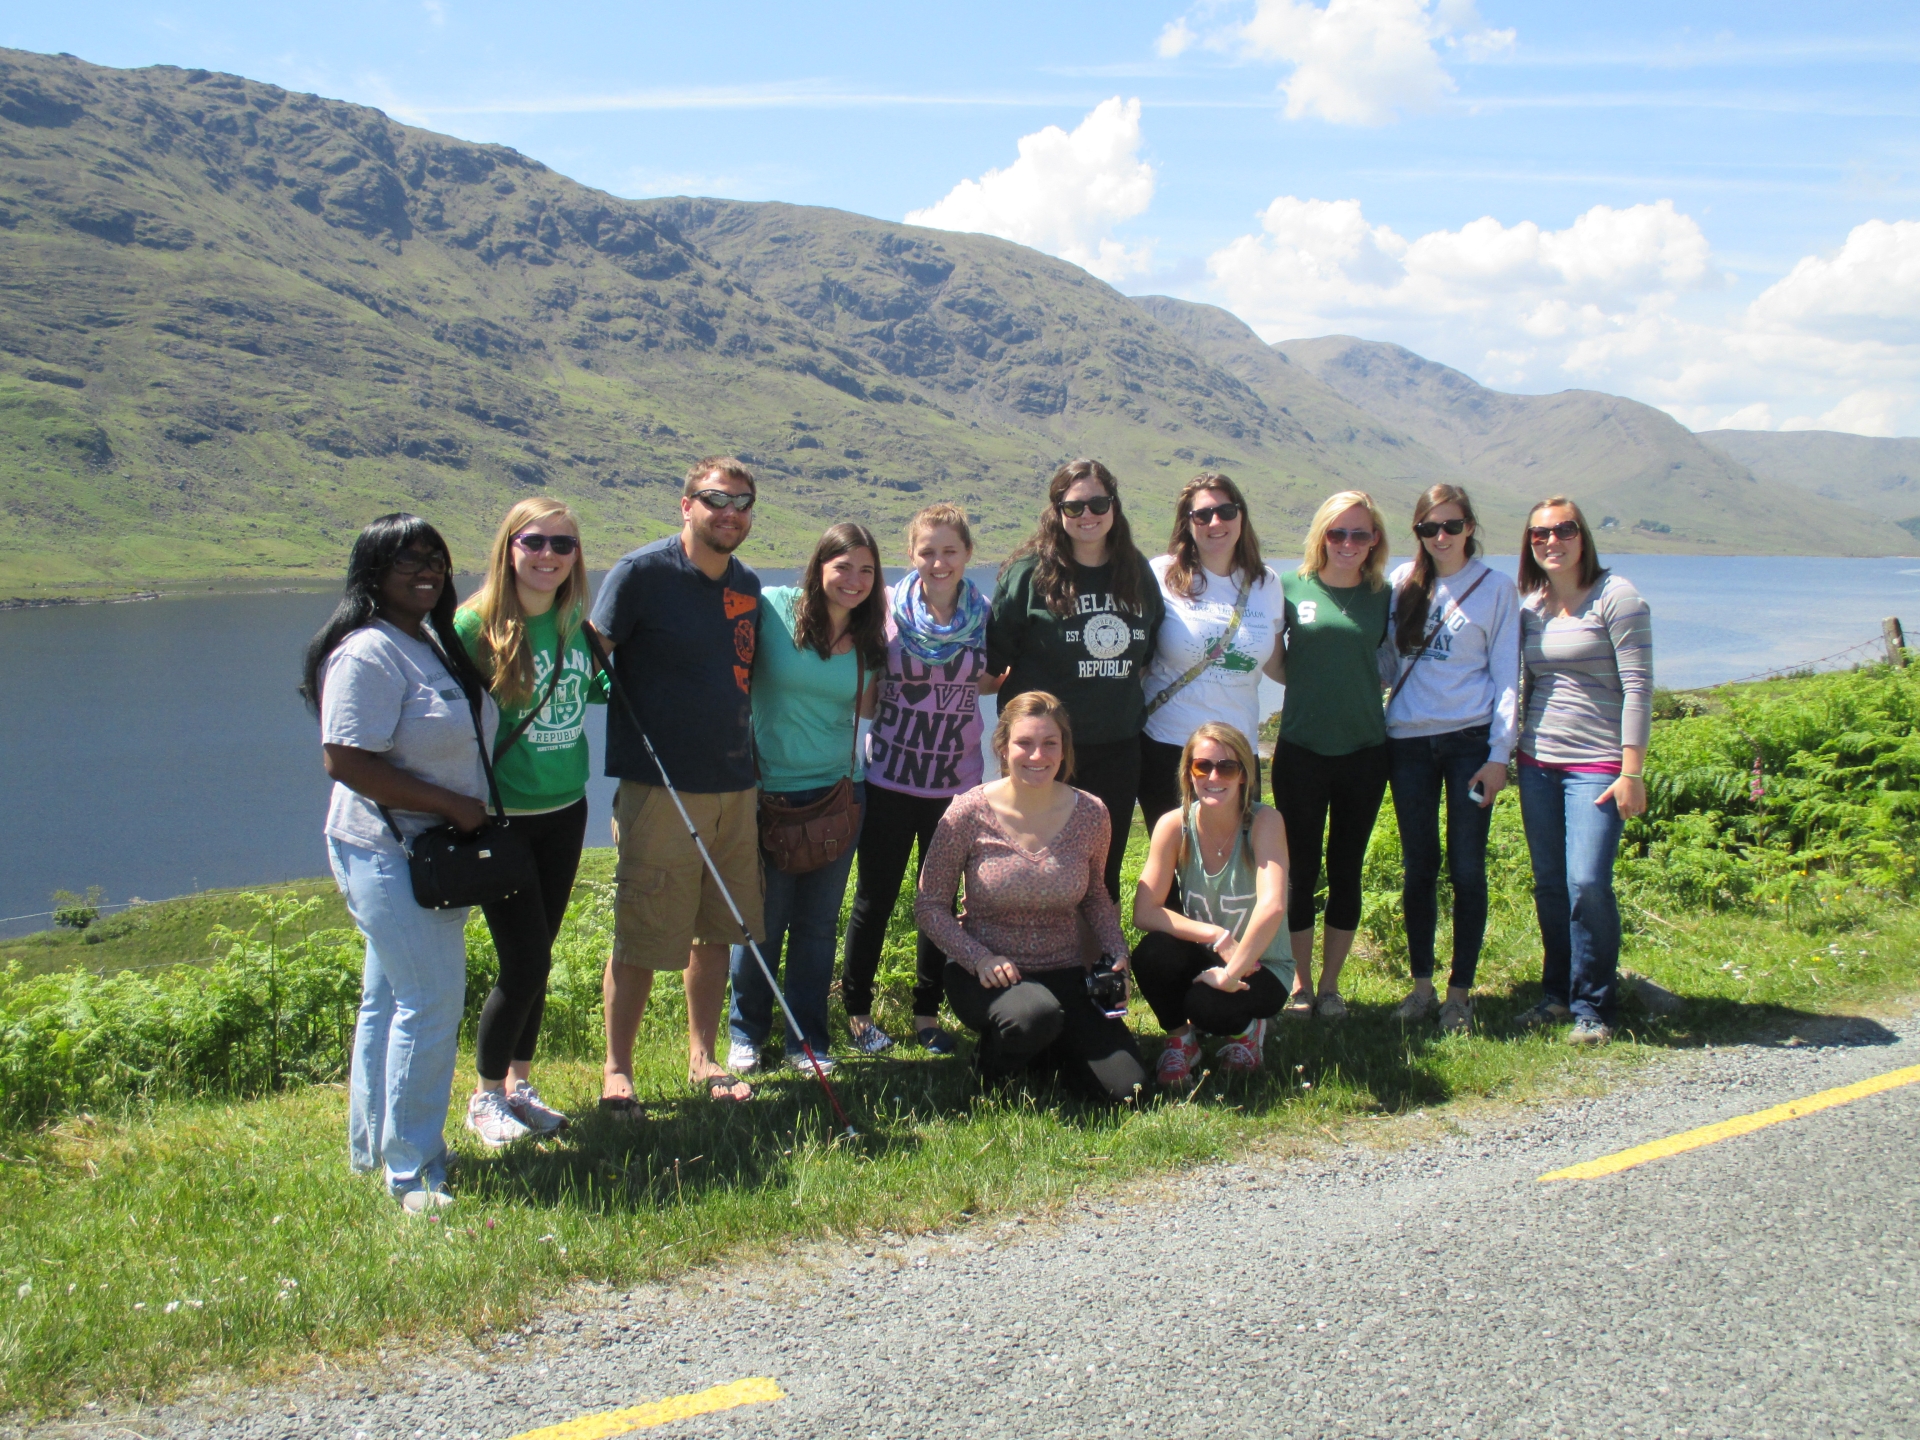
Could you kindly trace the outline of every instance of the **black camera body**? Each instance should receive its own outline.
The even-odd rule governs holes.
[[[1124,1019],[1127,1013],[1128,999],[1127,978],[1125,972],[1119,970],[1113,957],[1103,954],[1087,974],[1086,982],[1088,997],[1093,1007],[1110,1019]]]

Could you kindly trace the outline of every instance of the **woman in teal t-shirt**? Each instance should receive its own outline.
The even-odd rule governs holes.
[[[483,908],[499,960],[498,977],[481,1013],[476,1036],[478,1086],[469,1104],[466,1126],[491,1148],[565,1127],[567,1117],[543,1103],[529,1079],[542,1016],[553,947],[568,905],[582,850],[587,816],[588,743],[585,732],[586,706],[605,702],[604,682],[596,679],[582,629],[587,596],[586,570],[575,516],[564,503],[539,497],[512,506],[491,545],[487,577],[478,593],[455,615],[455,632],[487,681],[501,713],[495,744],[495,774],[504,808],[532,849],[540,884]]]
[[[1377,653],[1387,634],[1391,595],[1385,579],[1388,554],[1384,517],[1367,493],[1347,490],[1327,499],[1313,518],[1300,568],[1281,577],[1285,600],[1283,682],[1286,688],[1273,766],[1273,797],[1284,821],[1291,864],[1287,923],[1295,970],[1287,1015],[1339,1019],[1347,1012],[1338,990],[1338,976],[1353,942],[1361,912],[1361,873],[1371,833],[1388,783],[1389,766]],[[1312,983],[1314,904],[1322,867],[1323,835],[1328,898],[1324,920],[1323,967],[1316,996]]]
[[[751,690],[752,717],[763,797],[800,807],[822,799],[841,781],[850,778],[857,800],[864,802],[864,772],[857,742],[859,717],[871,713],[871,694],[886,660],[886,607],[877,543],[867,527],[843,522],[828,528],[816,545],[799,587],[772,587],[762,591]],[[798,875],[780,870],[764,848],[764,957],[777,974],[785,951],[784,993],[803,1034],[787,1037],[789,1062],[808,1069],[799,1048],[803,1039],[823,1067],[830,1067],[828,1005],[840,910],[854,855],[857,830],[841,854],[818,868]],[[740,1075],[757,1067],[772,1032],[776,998],[748,948],[736,945],[732,951],[729,1070]]]

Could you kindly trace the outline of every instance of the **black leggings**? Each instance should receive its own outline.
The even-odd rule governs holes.
[[[1273,764],[1273,796],[1285,824],[1290,862],[1288,909],[1288,931],[1296,933],[1313,930],[1315,897],[1320,877],[1323,833],[1328,896],[1324,920],[1328,929],[1357,930],[1362,911],[1362,868],[1389,777],[1388,749],[1385,743],[1340,756],[1323,756],[1282,740],[1276,747]]]
[[[531,1062],[541,1026],[554,941],[564,919],[582,852],[588,809],[586,798],[559,811],[511,817],[511,828],[525,835],[532,849],[539,885],[482,908],[500,961],[498,978],[484,1005],[476,1032],[477,1068],[482,1080],[504,1081],[513,1062]]]
[[[1110,897],[1118,904],[1120,873],[1130,834],[1140,775],[1140,736],[1136,735],[1121,741],[1075,747],[1075,768],[1070,784],[1100,799],[1109,811],[1110,843],[1103,878]]]
[[[874,1001],[873,984],[890,919],[897,902],[911,851],[918,842],[915,884],[936,827],[952,801],[952,797],[916,797],[869,782],[866,788],[866,809],[857,848],[858,877],[844,944],[842,995],[847,1015],[871,1015]],[[913,1003],[915,1015],[937,1016],[942,999],[945,956],[924,932],[918,935]]]
[[[1161,932],[1148,932],[1134,950],[1131,963],[1138,987],[1162,1026],[1169,1033],[1190,1021],[1209,1034],[1236,1035],[1254,1020],[1272,1018],[1284,1007],[1288,988],[1262,963],[1244,978],[1248,988],[1231,994],[1197,982],[1198,975],[1222,963],[1219,955],[1207,947]]]
[[[1111,1019],[1094,1009],[1086,994],[1086,974],[1079,966],[1036,972],[1009,987],[987,988],[967,969],[950,961],[944,970],[947,996],[957,1018],[980,1036],[978,1060],[981,1076],[993,1081],[1016,1072],[1033,1060],[1054,1061],[1071,1078],[1091,1085],[1093,1091],[1113,1104],[1132,1099],[1146,1082],[1146,1072],[1135,1039],[1123,1020]]]

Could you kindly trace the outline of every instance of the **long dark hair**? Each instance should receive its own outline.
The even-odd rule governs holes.
[[[829,527],[819,539],[805,569],[795,618],[794,637],[796,648],[811,648],[823,659],[831,659],[834,639],[823,579],[824,566],[829,561],[863,547],[872,556],[875,569],[873,585],[868,597],[849,614],[848,633],[869,668],[879,670],[886,662],[886,613],[885,584],[877,542],[868,527],[852,522],[842,522]]]
[[[1581,533],[1582,553],[1579,578],[1583,587],[1591,587],[1604,573],[1587,519],[1577,503],[1565,496],[1551,496],[1535,504],[1528,512],[1526,525],[1531,528],[1535,514],[1547,508],[1566,508],[1571,510]],[[1534,558],[1529,536],[1523,528],[1516,584],[1519,594],[1526,596],[1548,588],[1551,580]]]
[[[1394,633],[1396,651],[1403,655],[1411,655],[1420,648],[1425,638],[1434,578],[1433,563],[1424,543],[1417,538],[1410,572],[1399,588]],[[1471,560],[1481,549],[1477,534],[1477,519],[1467,492],[1459,486],[1442,483],[1431,486],[1416,501],[1413,513],[1413,524],[1418,525],[1435,507],[1451,503],[1459,506],[1464,520],[1474,527],[1476,533],[1466,538],[1466,558]]]
[[[439,598],[428,619],[457,679],[472,703],[487,687],[456,634],[453,619],[459,603],[451,572],[450,551],[440,533],[426,520],[398,511],[374,519],[357,537],[351,551],[343,596],[333,613],[306,648],[300,694],[317,714],[320,704],[321,674],[329,657],[349,633],[372,622],[379,615],[380,591],[396,555],[407,548],[436,552],[449,559],[449,570]]]
[[[1193,597],[1202,567],[1191,525],[1191,515],[1196,495],[1208,491],[1224,493],[1241,511],[1241,530],[1232,557],[1232,572],[1245,572],[1251,584],[1264,584],[1264,564],[1245,498],[1233,480],[1224,474],[1206,471],[1187,482],[1177,500],[1173,526],[1166,552],[1174,558],[1165,576],[1168,590],[1188,599]]]
[[[1036,557],[1032,587],[1052,614],[1063,617],[1069,614],[1077,597],[1077,579],[1071,544],[1056,508],[1069,489],[1081,479],[1094,478],[1113,501],[1113,522],[1108,533],[1109,561],[1113,572],[1112,592],[1116,605],[1137,615],[1145,612],[1144,594],[1150,575],[1134,543],[1112,473],[1100,461],[1083,457],[1066,463],[1055,472],[1048,486],[1047,503],[1034,532],[1005,562],[1001,573],[1029,554]]]

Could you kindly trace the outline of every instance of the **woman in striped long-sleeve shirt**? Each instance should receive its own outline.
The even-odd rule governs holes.
[[[1650,614],[1645,601],[1628,581],[1601,568],[1590,528],[1578,506],[1563,496],[1537,504],[1529,516],[1518,568],[1526,704],[1518,750],[1522,813],[1535,879],[1535,905],[1544,948],[1543,999],[1519,1020],[1528,1029],[1573,1020],[1571,1042],[1602,1045],[1611,1039],[1616,1007],[1620,928],[1612,876],[1623,820],[1646,810],[1643,768],[1650,723],[1652,656]]]

